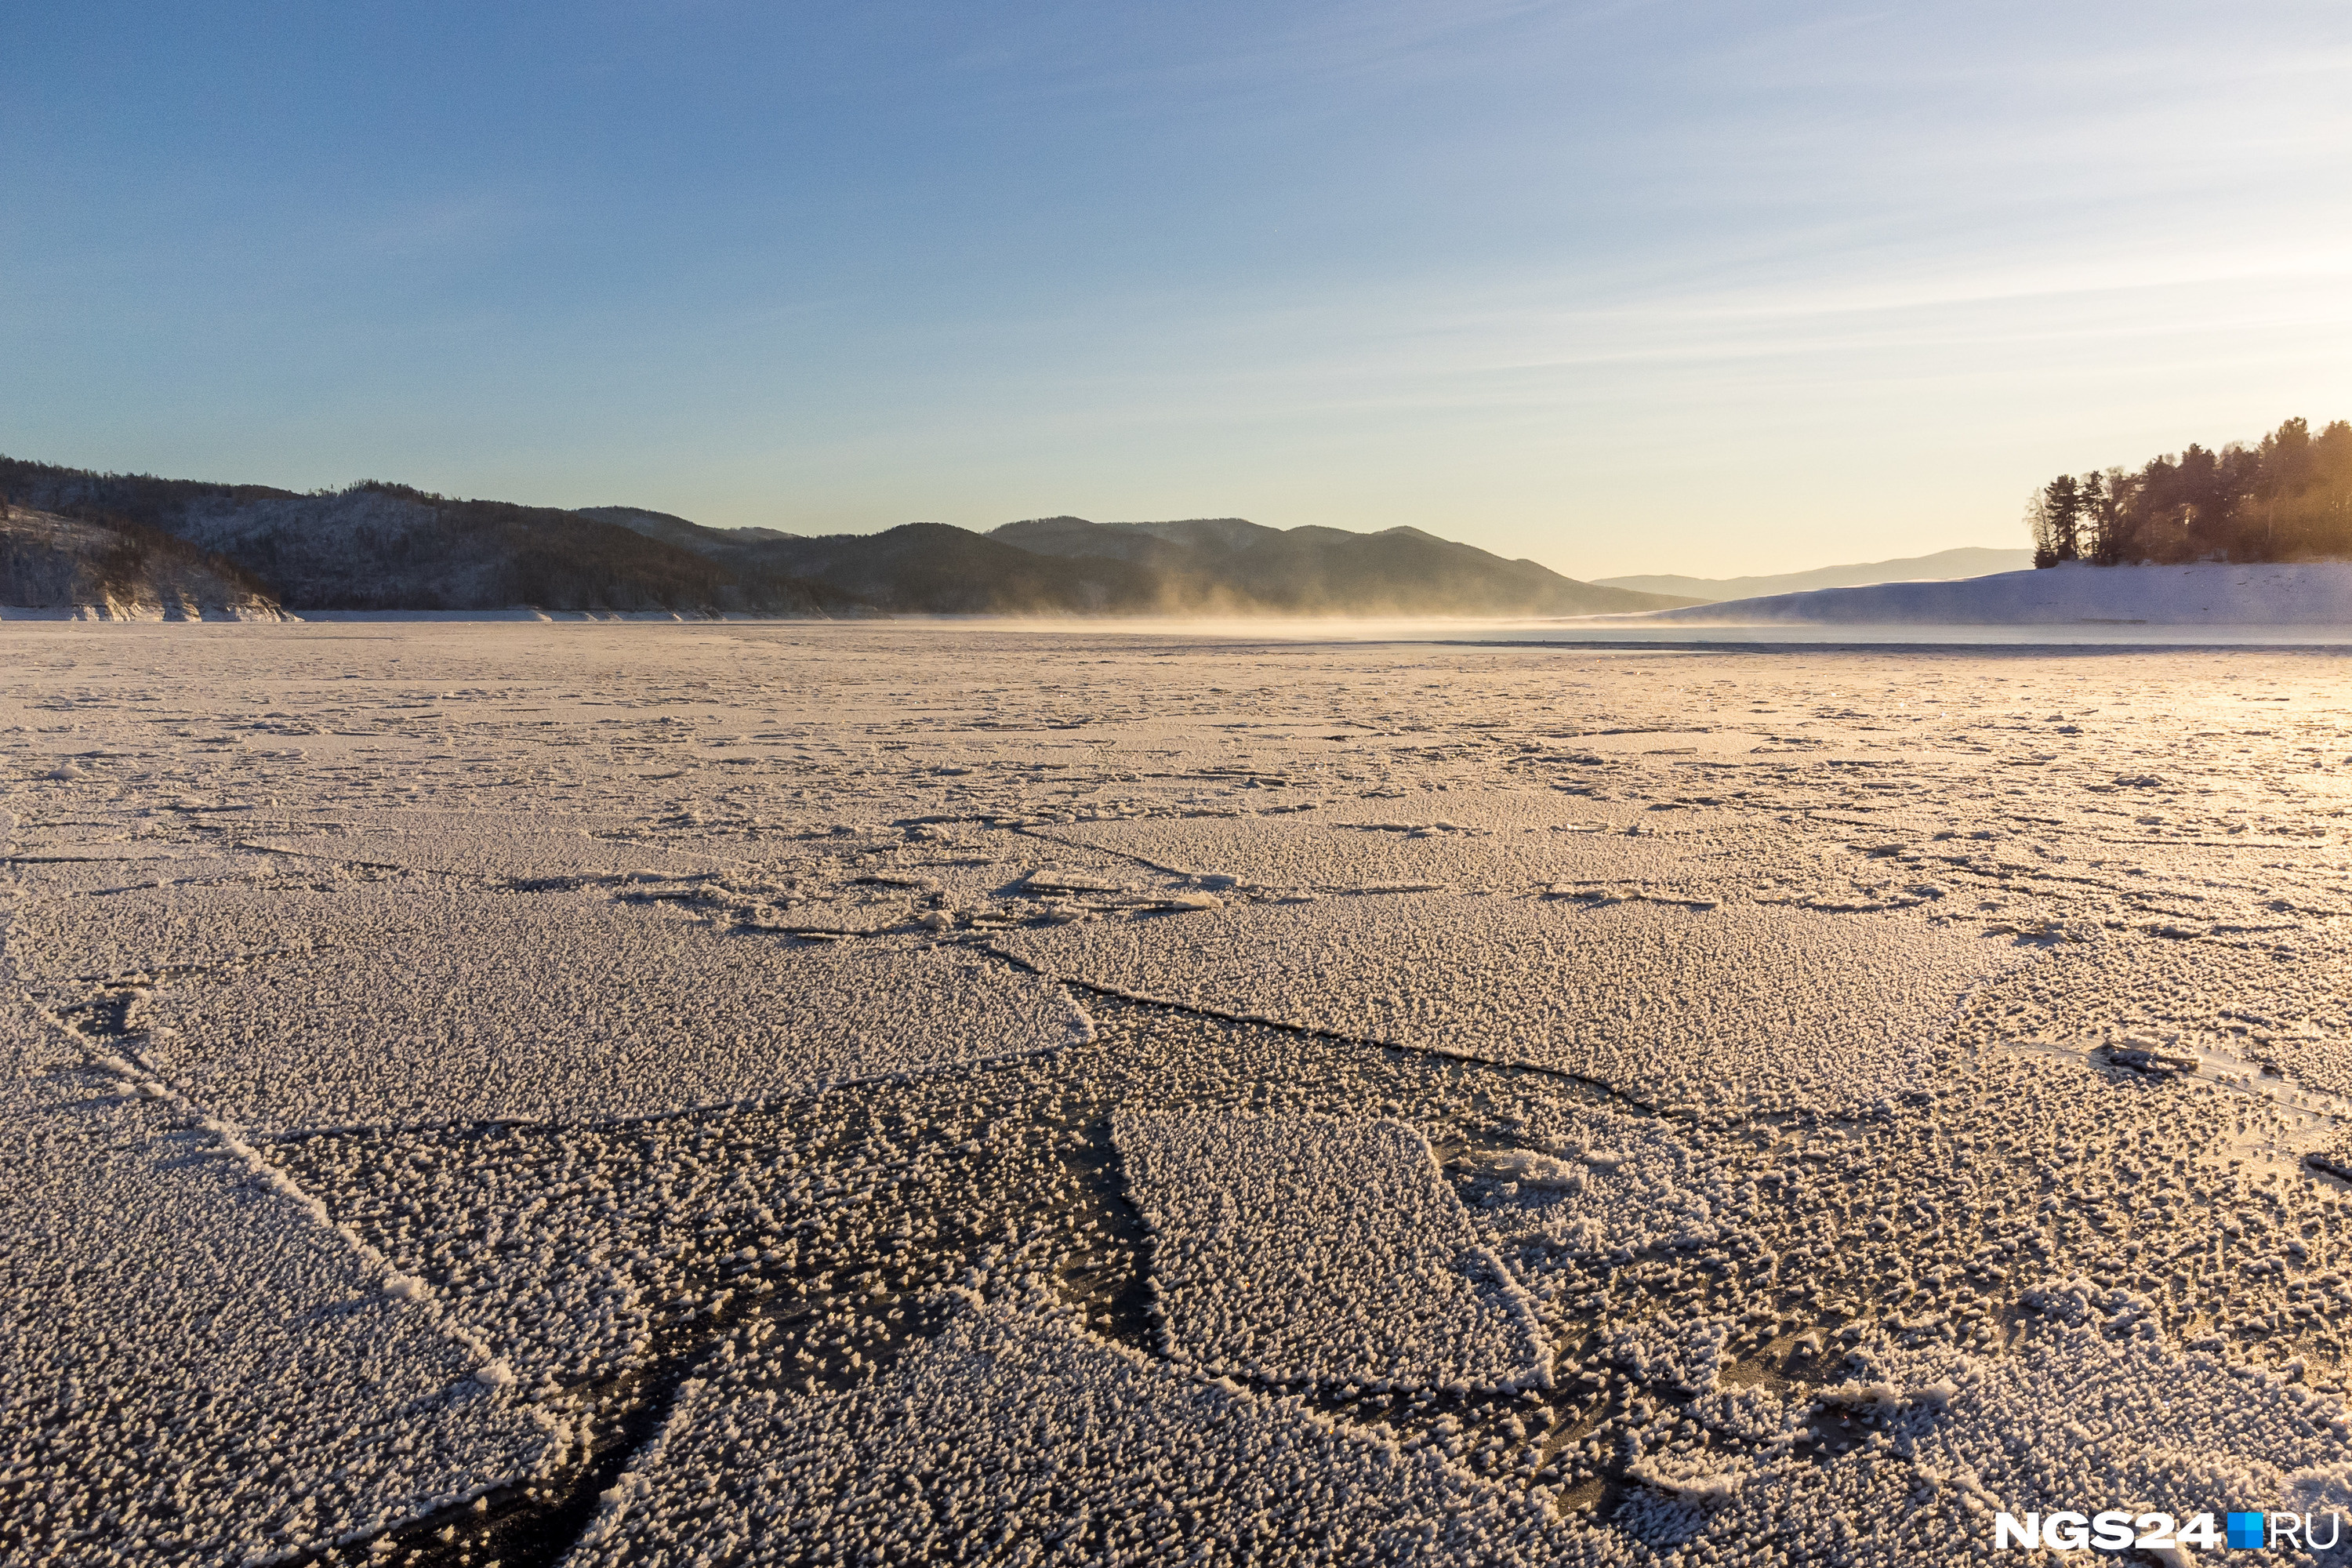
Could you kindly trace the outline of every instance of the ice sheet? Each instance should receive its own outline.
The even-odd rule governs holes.
[[[437,1313],[387,1289],[392,1276],[315,1214],[305,1195],[258,1182],[252,1165],[184,1109],[141,1092],[145,1075],[100,1071],[13,1005],[0,1011],[0,1282],[9,1303],[0,1321],[0,1534],[26,1562],[239,1563],[276,1561],[419,1518],[498,1484],[537,1475],[563,1458],[561,1425],[514,1396],[488,1356],[448,1330]]]
[[[768,935],[726,933],[662,906],[619,903],[600,895],[457,894],[358,889],[311,904],[300,924],[310,946],[254,963],[161,983],[145,1004],[144,1023],[169,1080],[212,1114],[256,1131],[500,1119],[571,1120],[641,1116],[1058,1047],[1086,1037],[1087,1018],[1060,989],[980,954],[914,943],[810,944]]]
[[[1935,1084],[1935,1050],[1968,990],[2030,956],[1998,938],[1937,936],[1895,921],[1728,905],[1706,910],[1634,901],[1589,909],[1560,901],[1433,895],[1414,898],[1363,897],[1012,932],[997,940],[1002,950],[1053,975],[1112,992],[1467,1057],[1522,1063],[1598,1081],[1647,1102],[1762,1109],[1802,1104],[1859,1106]]]
[[[555,1560],[620,1472],[648,1482],[613,1542],[687,1562],[725,1533],[850,1545],[911,1530],[924,1462],[1009,1464],[964,1486],[955,1541],[1050,1553],[1060,1515],[1027,1465],[1079,1408],[1230,1470],[1160,1479],[1088,1457],[1083,1517],[1148,1552],[1170,1529],[1205,1552],[1278,1554],[1308,1516],[1339,1519],[1361,1555],[1927,1563],[1971,1555],[2000,1506],[2337,1506],[2352,1222],[2344,984],[2352,968],[2352,719],[2341,653],[2202,648],[1604,648],[1148,627],[557,626],[12,626],[0,713],[0,993],[88,1058],[57,1106],[9,1112],[48,1242],[11,1251],[1,1315],[48,1390],[121,1364],[163,1391],[0,1474],[97,1531],[71,1549],[89,1562],[168,1560],[157,1497],[210,1532],[194,1561],[347,1530],[414,1568]],[[1529,1302],[1557,1376],[1517,1392],[1315,1384],[1298,1407],[1179,1376],[1150,1310],[1153,1248],[1112,1133],[1118,1109],[1213,1122],[1397,1124],[1426,1140],[1471,1235]],[[256,1432],[285,1447],[288,1470],[207,1458],[171,1492],[143,1443],[151,1408],[208,1457]],[[862,1487],[839,1509],[751,1456],[834,1455]],[[169,1380],[218,1354],[227,1387],[207,1428]],[[486,1413],[538,1413],[575,1439],[543,1463]],[[1073,1046],[1051,973],[1089,977],[1094,1040]],[[1380,1490],[1358,1461],[1387,1441],[1432,1489]],[[371,1405],[463,1382],[501,1363],[473,1404]],[[1228,1494],[1306,1500],[1289,1522],[1219,1513]],[[961,1329],[933,1310],[950,1287],[985,1300]],[[152,1280],[181,1280],[219,1347]],[[102,1291],[59,1263],[108,1255]],[[1149,1413],[1207,1398],[1218,1425]],[[902,1421],[880,1388],[937,1395]],[[1000,1504],[1013,1541],[976,1533]]]
[[[1532,1303],[1480,1242],[1418,1131],[1396,1121],[1320,1117],[1205,1116],[1123,1110],[1113,1126],[1130,1194],[1152,1231],[1152,1284],[1171,1353],[1180,1364],[1266,1382],[1371,1387],[1516,1388],[1550,1382],[1550,1351],[1535,1321]]]
[[[656,1446],[613,1488],[566,1566],[682,1563],[710,1551],[747,1565],[908,1555],[953,1552],[1044,1562],[1160,1560],[1241,1564],[1272,1561],[1559,1563],[1601,1560],[1544,1514],[1453,1469],[1427,1448],[1413,1454],[1225,1384],[1192,1380],[1135,1354],[1101,1346],[1054,1319],[998,1308],[968,1310],[880,1377],[826,1406],[758,1387],[765,1369],[751,1347],[687,1390]]]

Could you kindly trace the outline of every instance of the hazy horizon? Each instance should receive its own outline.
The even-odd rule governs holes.
[[[716,526],[863,532],[921,519],[978,529],[1055,512],[1113,519],[1244,516],[1271,526],[1414,527],[1587,580],[1644,572],[1725,577],[2024,542],[2018,512],[2043,478],[2352,414],[2351,192],[2342,180],[2352,15],[2321,5],[1865,8],[1815,3],[1763,15],[1728,6],[1034,7],[982,16],[926,4],[853,10],[228,9],[197,18],[116,5],[16,14],[4,31],[19,85],[1,107],[3,451],[47,462],[313,489],[373,475],[443,492],[565,506],[641,505]]]

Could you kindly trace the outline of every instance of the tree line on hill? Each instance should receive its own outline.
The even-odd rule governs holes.
[[[803,537],[772,529],[712,529],[670,514],[619,506],[570,510],[454,498],[382,480],[311,492],[96,472],[0,457],[0,498],[63,521],[103,525],[152,557],[166,536],[268,590],[287,611],[457,611],[529,607],[550,611],[777,616],[1226,614],[1559,616],[1648,611],[1694,600],[1575,582],[1528,560],[1509,560],[1407,527],[1366,533],[1318,526],[1280,530],[1230,517],[1108,524],[1066,516],[1012,522],[984,534],[936,522],[908,523],[874,534]]]
[[[2026,509],[2037,568],[2078,561],[2095,564],[2173,563],[2211,560],[2249,563],[2352,557],[2352,422],[2335,421],[2315,435],[2301,417],[2287,420],[2252,447],[2232,442],[2215,451],[2192,444],[2177,457],[2158,456],[2136,472],[2120,468],[2057,477],[2037,490]]]
[[[108,529],[152,557],[167,547],[194,550],[210,568],[268,592],[289,610],[456,611],[518,606],[611,613],[829,615],[864,613],[853,595],[754,563],[722,563],[620,526],[562,510],[449,497],[376,479],[304,494],[259,485],[210,483],[85,470],[0,457],[0,502]]]
[[[162,605],[165,601],[200,607],[238,605],[277,614],[277,601],[266,584],[228,559],[121,516],[98,511],[87,517],[68,518],[15,506],[7,494],[0,491],[0,605],[34,607]]]

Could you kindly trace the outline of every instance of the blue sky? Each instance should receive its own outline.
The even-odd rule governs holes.
[[[2021,540],[2023,496],[2042,477],[2352,413],[2352,9],[2330,4],[1517,4],[659,5],[107,5],[8,7],[0,47],[0,452],[64,463],[312,488],[370,476],[542,504],[639,503],[716,523],[833,532],[927,518],[976,527],[1062,510],[1105,520],[1240,514],[1274,525],[1418,526],[1584,576],[1655,570],[1717,575]]]

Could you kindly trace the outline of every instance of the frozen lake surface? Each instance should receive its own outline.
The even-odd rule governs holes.
[[[1819,641],[1820,628],[1307,627],[343,623],[271,626],[7,626],[0,735],[0,1559],[40,1563],[759,1564],[911,1561],[1911,1564],[1977,1556],[1998,1512],[2343,1510],[2351,1508],[2352,654],[2301,634],[2109,627]]]

